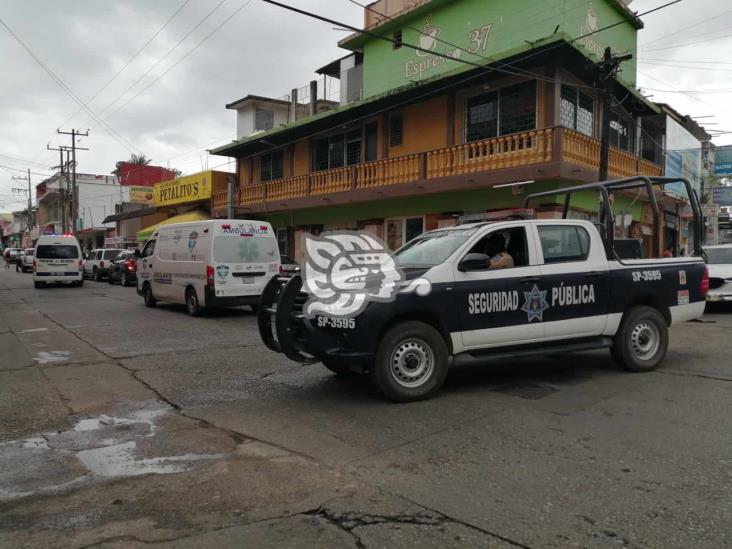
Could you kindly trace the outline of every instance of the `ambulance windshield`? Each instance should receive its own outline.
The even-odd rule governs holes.
[[[395,253],[401,267],[431,267],[442,263],[456,251],[473,234],[475,230],[446,230],[427,233],[409,242]]]

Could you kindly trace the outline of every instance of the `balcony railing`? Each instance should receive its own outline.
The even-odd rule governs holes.
[[[240,207],[311,196],[322,196],[341,192],[374,188],[440,178],[562,161],[584,168],[595,170],[600,166],[600,142],[579,132],[563,128],[547,128],[477,141],[437,150],[368,162],[352,166],[327,170],[240,187],[235,192],[234,203]],[[612,176],[649,175],[662,175],[662,167],[611,146],[609,157],[609,172]],[[227,192],[216,192],[213,197],[213,208],[220,209],[227,207]]]

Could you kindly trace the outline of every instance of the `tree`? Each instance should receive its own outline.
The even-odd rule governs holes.
[[[151,159],[146,157],[146,155],[142,154],[138,155],[134,153],[131,153],[130,158],[126,161],[117,161],[115,169],[112,173],[118,177],[120,176],[120,168],[121,164],[126,163],[134,164],[139,165],[148,165],[151,163]]]

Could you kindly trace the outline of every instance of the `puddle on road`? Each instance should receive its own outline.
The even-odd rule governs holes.
[[[0,470],[5,471],[0,477],[0,502],[38,494],[55,493],[102,479],[129,477],[151,474],[173,474],[190,470],[200,462],[221,459],[231,455],[226,453],[188,453],[177,455],[144,455],[137,442],[160,434],[158,422],[166,416],[174,414],[173,410],[156,402],[154,407],[145,408],[119,416],[100,415],[95,417],[79,419],[74,426],[67,430],[44,433],[38,436],[0,443]],[[157,445],[145,443],[146,448]]]
[[[61,362],[68,361],[71,356],[71,352],[67,351],[53,351],[49,352],[41,351],[32,359],[40,364],[45,364]]]

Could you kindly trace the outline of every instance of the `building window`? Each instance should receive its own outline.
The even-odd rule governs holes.
[[[424,232],[424,221],[423,217],[414,217],[412,218],[387,219],[385,223],[386,227],[386,243],[391,250],[396,250],[404,245]]]
[[[254,131],[267,131],[273,129],[274,125],[274,112],[270,110],[255,108],[255,124]]]
[[[389,142],[390,146],[397,146],[402,145],[403,141],[403,119],[402,115],[391,115],[389,118]]]
[[[610,112],[610,137],[609,141],[611,145],[623,150],[632,152],[634,148],[633,143],[633,125],[631,120],[614,112]]]
[[[563,85],[561,92],[560,121],[562,126],[575,130],[588,136],[592,137],[594,133],[594,102],[593,98],[579,91],[578,89],[571,86]]]
[[[345,133],[340,133],[316,140],[313,145],[313,171],[319,171],[353,165],[361,163],[362,136],[362,129],[351,130]]]
[[[402,38],[402,30],[399,30],[394,32],[393,37],[393,48],[394,50],[399,49],[401,48],[403,43]]]
[[[507,87],[468,99],[466,106],[466,141],[473,141],[536,129],[536,81],[529,81],[516,85]]]
[[[283,160],[284,156],[283,151],[275,151],[271,153],[260,156],[260,178],[261,182],[265,182],[282,178],[283,176]]]

